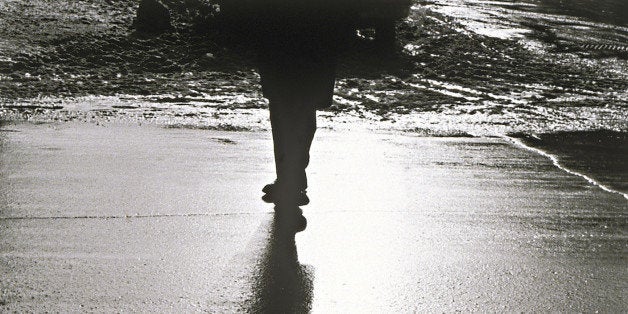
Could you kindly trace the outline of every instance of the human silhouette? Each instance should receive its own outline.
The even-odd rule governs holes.
[[[307,2],[272,1],[259,14],[258,27],[257,58],[263,94],[269,101],[270,116],[274,146],[276,180],[263,188],[265,201],[274,203],[279,206],[307,205],[309,201],[306,192],[308,184],[305,170],[309,163],[309,152],[316,129],[316,110],[331,106],[333,95],[336,73],[335,73],[339,47],[350,35],[353,30],[345,9],[330,3],[311,1]]]
[[[370,1],[368,6],[363,1],[313,0],[224,0],[221,5],[227,16],[238,18],[224,20],[232,31],[254,48],[261,81],[263,95],[268,99],[274,147],[276,178],[274,182],[265,186],[263,199],[282,208],[306,205],[310,202],[306,192],[308,185],[306,170],[310,160],[309,152],[316,130],[316,111],[331,106],[336,76],[336,68],[339,52],[354,39],[356,28],[362,26],[361,8],[384,19],[374,24],[380,25],[382,42],[389,43],[390,32],[394,33],[394,20],[408,13],[410,0],[395,0],[395,6],[391,6],[392,2]]]

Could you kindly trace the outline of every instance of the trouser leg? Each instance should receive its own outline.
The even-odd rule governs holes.
[[[303,103],[299,103],[298,100],[270,100],[270,116],[273,136],[276,170],[278,183],[289,195],[307,188],[307,178],[305,170],[309,163],[309,152],[314,136],[316,129],[316,109]]]

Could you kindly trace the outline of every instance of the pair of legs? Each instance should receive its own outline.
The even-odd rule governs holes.
[[[286,195],[298,193],[307,189],[307,182],[306,167],[308,166],[310,157],[309,153],[316,129],[316,108],[305,101],[297,98],[288,99],[274,99],[269,101],[270,116],[273,138],[276,175],[276,187],[280,189],[279,192]]]
[[[269,101],[270,117],[273,137],[276,174],[276,181],[273,187],[273,202],[304,205],[305,191],[308,185],[306,171],[310,158],[309,152],[316,130],[316,110],[331,105],[335,78],[335,57],[320,49],[285,51],[280,50],[268,51],[260,65],[260,73],[263,91],[265,96]]]
[[[345,34],[344,29],[348,29],[344,22],[328,12],[313,12],[301,10],[297,3],[289,2],[293,5],[278,6],[285,11],[269,11],[267,17],[259,21],[257,46],[259,70],[263,94],[269,101],[270,117],[272,129],[276,170],[276,183],[273,187],[273,199],[275,203],[285,201],[290,205],[305,205],[298,199],[303,197],[308,184],[305,170],[310,160],[309,152],[316,129],[316,110],[329,107],[332,103],[338,47],[343,39],[337,34]]]

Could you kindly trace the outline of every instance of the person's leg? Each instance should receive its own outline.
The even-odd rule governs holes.
[[[283,170],[282,165],[284,161],[286,153],[286,142],[284,138],[286,130],[286,123],[285,121],[287,118],[283,108],[287,105],[282,104],[277,101],[270,101],[269,105],[270,117],[272,131],[274,154],[276,177],[275,184],[279,178],[283,176]]]
[[[298,32],[289,27],[280,32],[259,51],[259,68],[264,96],[269,99],[270,114],[273,137],[277,179],[272,189],[265,187],[264,193],[291,198],[298,196],[308,199],[303,193],[307,187],[306,169],[310,159],[309,152],[316,129],[316,109],[328,107],[332,101],[335,78],[336,52],[335,48],[326,38],[329,34],[322,25],[311,25],[311,27],[299,27]]]
[[[307,188],[307,178],[305,170],[309,163],[309,152],[316,129],[316,111],[314,107],[306,103],[298,103],[298,97],[291,100],[271,100],[270,105],[270,115],[272,128],[274,147],[277,180],[272,193],[277,197],[294,198]]]
[[[285,157],[283,164],[285,173],[284,177],[287,183],[293,186],[300,191],[306,189],[308,185],[307,182],[306,169],[309,164],[310,158],[309,153],[316,129],[316,111],[314,107],[308,104],[301,103],[296,106],[291,106],[292,111],[290,112],[288,122],[288,134],[286,146],[288,153]]]

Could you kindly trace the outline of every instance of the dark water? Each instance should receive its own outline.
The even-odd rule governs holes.
[[[592,181],[620,194],[628,195],[628,147],[628,132],[598,131],[587,131],[585,132],[563,132],[540,134],[534,136],[520,135],[525,144],[543,151],[555,157],[557,163],[570,171],[587,176]]]
[[[628,26],[628,1],[622,0],[603,0],[599,1],[593,0],[539,0],[530,2],[537,3],[539,11],[554,14],[560,14],[570,16],[586,18],[593,21],[623,26]]]

